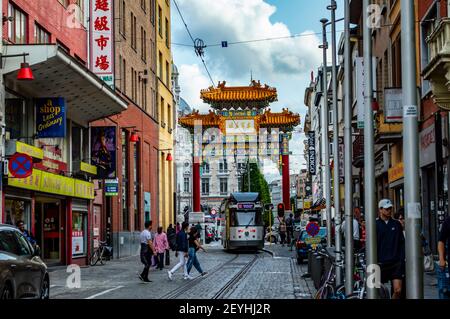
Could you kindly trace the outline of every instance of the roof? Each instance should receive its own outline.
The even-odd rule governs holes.
[[[261,85],[259,80],[257,83],[254,79],[251,84],[247,86],[225,87],[226,81],[220,82],[217,88],[212,87],[212,86],[205,90],[201,90],[201,94],[200,96],[203,101],[207,103],[216,102],[239,102],[248,101],[273,102],[277,100],[277,92],[276,88],[269,87],[268,85]]]
[[[231,196],[236,202],[252,202],[260,200],[260,196],[259,193],[252,192],[254,193],[232,193]]]

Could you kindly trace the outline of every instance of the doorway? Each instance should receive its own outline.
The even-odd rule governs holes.
[[[35,218],[37,222],[36,225],[36,236],[38,243],[41,248],[42,256],[45,262],[49,264],[58,264],[62,262],[62,253],[61,246],[63,235],[61,232],[61,200],[52,198],[37,197],[35,203]]]

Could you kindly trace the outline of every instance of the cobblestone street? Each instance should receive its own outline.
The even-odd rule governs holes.
[[[85,267],[81,268],[81,288],[68,288],[67,279],[70,274],[66,272],[66,268],[52,269],[50,273],[51,291],[50,298],[65,299],[113,299],[117,298],[138,299],[213,299],[237,299],[241,298],[256,299],[299,299],[310,298],[311,294],[309,289],[312,285],[300,277],[306,269],[306,265],[297,265],[289,248],[276,245],[266,245],[264,252],[254,253],[247,253],[243,252],[238,254],[224,252],[218,242],[207,246],[207,253],[200,252],[198,256],[203,269],[208,272],[207,276],[201,278],[194,268],[191,273],[195,278],[189,281],[183,280],[181,269],[174,276],[174,280],[170,281],[167,276],[167,270],[175,265],[176,259],[171,251],[171,265],[166,267],[163,271],[151,270],[150,275],[151,283],[144,283],[139,280],[137,274],[143,269],[138,256],[117,260],[111,260],[103,266]]]

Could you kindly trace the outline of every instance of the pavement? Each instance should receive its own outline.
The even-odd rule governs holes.
[[[305,299],[311,296],[308,284],[300,276],[305,270],[306,265],[298,266],[286,247],[268,247],[272,254],[266,252],[254,253],[228,253],[223,250],[219,242],[206,245],[207,252],[198,252],[198,258],[204,271],[209,272],[205,277],[201,277],[193,267],[191,273],[196,279],[184,281],[181,268],[174,276],[174,280],[170,281],[167,276],[167,270],[175,265],[177,261],[172,251],[170,266],[165,266],[164,270],[151,270],[149,276],[151,283],[144,283],[137,278],[143,267],[138,256],[107,261],[105,265],[93,266],[79,268],[79,279],[65,267],[51,268],[50,273],[50,297],[58,299],[169,299],[177,298],[184,299],[209,299],[213,298],[254,299]]]

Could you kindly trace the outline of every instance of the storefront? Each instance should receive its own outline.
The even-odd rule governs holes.
[[[393,192],[394,196],[393,200],[394,206],[394,213],[399,211],[402,208],[404,208],[404,166],[402,161],[393,167],[389,169],[388,173],[388,177],[389,187]]]

